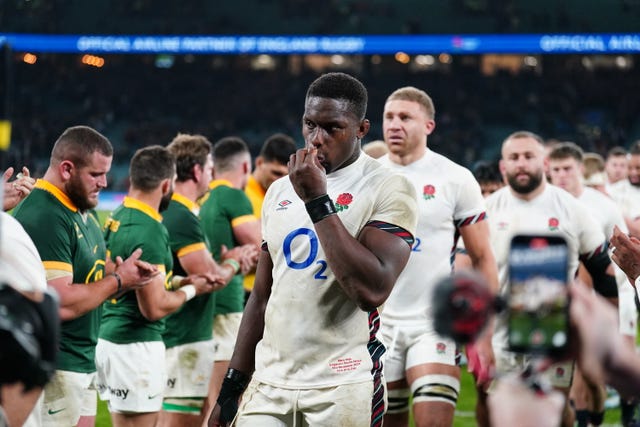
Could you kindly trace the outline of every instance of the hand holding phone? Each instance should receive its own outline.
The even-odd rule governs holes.
[[[553,356],[559,356],[566,352],[569,340],[568,248],[565,238],[557,235],[518,235],[513,237],[509,256],[509,281],[506,299],[507,303],[508,343],[509,349],[514,352]]]

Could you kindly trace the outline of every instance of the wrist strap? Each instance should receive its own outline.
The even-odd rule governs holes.
[[[229,258],[227,259],[225,259],[222,263],[222,265],[228,265],[232,267],[234,271],[234,275],[238,273],[240,269],[240,264],[235,259]]]
[[[184,277],[179,275],[174,275],[171,280],[170,285],[169,283],[170,289],[171,290],[176,290],[180,289],[182,281]]]
[[[337,213],[336,209],[330,197],[326,194],[325,194],[305,203],[306,209],[311,219],[314,224],[327,217],[333,215]]]
[[[176,291],[180,292],[184,293],[186,297],[185,302],[186,302],[192,299],[196,296],[196,289],[194,285],[189,284],[181,287]]]
[[[119,293],[122,289],[122,281],[120,275],[114,271],[114,272],[110,274],[115,277],[117,281],[117,288],[116,293]]]
[[[240,397],[246,388],[251,378],[251,376],[232,368],[229,368],[224,378],[218,397],[217,402],[220,406],[220,422],[228,423],[235,419],[238,409],[238,402]]]

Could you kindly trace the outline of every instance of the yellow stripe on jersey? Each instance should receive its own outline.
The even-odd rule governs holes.
[[[47,270],[57,270],[64,271],[69,273],[73,273],[73,269],[72,264],[63,262],[55,261],[43,261],[43,265],[46,271]]]
[[[258,219],[255,215],[251,214],[252,215],[244,215],[236,218],[231,221],[232,228],[237,226],[248,222],[257,221]]]
[[[197,215],[199,210],[197,203],[194,202],[182,195],[177,193],[173,193],[172,198],[172,200],[177,202],[181,204],[191,211],[193,213]]]
[[[138,210],[146,214],[160,223],[162,221],[162,217],[156,209],[145,203],[139,200],[132,198],[126,195],[124,198],[123,204],[126,208],[130,208]]]
[[[204,242],[199,242],[189,245],[188,245],[182,248],[177,251],[177,256],[180,257],[184,256],[191,253],[196,252],[200,250],[206,250],[206,246]]]
[[[162,273],[166,275],[166,268],[164,264],[159,264],[161,265],[156,265],[157,269]]]
[[[77,208],[68,196],[61,190],[57,187],[51,183],[42,179],[38,179],[33,187],[44,190],[50,193],[57,199],[66,207],[73,212],[77,212],[79,210]]]

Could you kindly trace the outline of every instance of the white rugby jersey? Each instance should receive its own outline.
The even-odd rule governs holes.
[[[273,183],[267,191],[262,210],[262,233],[274,265],[272,291],[266,308],[264,334],[256,349],[256,369],[254,376],[261,382],[284,388],[318,388],[371,380],[373,375],[381,371],[380,358],[385,349],[375,337],[379,326],[378,309],[368,313],[361,310],[346,296],[326,262],[326,257],[304,204],[296,194],[288,177],[284,177]],[[353,164],[327,175],[328,194],[335,203],[339,217],[351,235],[356,237],[366,224],[372,221],[380,221],[398,226],[414,235],[416,224],[416,212],[415,193],[411,184],[403,177],[390,171],[368,156],[361,155]]]
[[[479,185],[469,170],[457,164],[443,156],[428,149],[421,159],[405,166],[392,163],[387,155],[379,159],[381,163],[406,176],[412,183],[416,190],[419,210],[417,231],[409,262],[396,283],[382,314],[383,321],[394,324],[405,323],[431,325],[432,296],[434,285],[452,272],[452,261],[458,235],[457,228],[466,224],[474,223],[485,218],[485,204]]]
[[[628,229],[620,209],[613,200],[601,192],[591,188],[585,187],[583,192],[578,199],[584,204],[587,209],[602,226],[607,240],[611,238],[614,226],[617,226],[623,233],[628,234]],[[618,292],[619,307],[628,306],[630,312],[634,312],[635,308],[635,290],[632,284],[630,284],[626,275],[615,262],[612,262],[615,274]],[[630,320],[621,315],[621,322],[627,322]],[[621,314],[624,311],[620,310]]]
[[[622,212],[623,216],[633,219],[640,217],[640,187],[633,186],[626,178],[607,187],[607,191]]]
[[[578,198],[584,205],[597,222],[601,224],[604,233],[607,241],[613,233],[613,228],[617,225],[623,233],[627,233],[627,227],[620,209],[612,199],[599,191],[589,187],[584,187],[582,194]]]
[[[508,185],[486,198],[491,243],[498,266],[501,293],[504,295],[507,289],[509,250],[512,237],[518,234],[560,235],[566,239],[569,253],[568,268],[569,277],[574,277],[577,271],[580,255],[589,255],[604,250],[605,237],[602,228],[575,197],[566,191],[547,183],[544,191],[532,200],[526,201],[515,197]],[[495,347],[506,348],[507,329],[505,316],[498,316],[493,341]]]

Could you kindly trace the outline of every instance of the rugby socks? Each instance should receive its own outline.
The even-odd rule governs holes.
[[[623,426],[628,426],[634,424],[630,424],[634,421],[635,410],[636,408],[636,404],[634,400],[629,401],[621,399],[620,403],[621,417],[621,421]]]
[[[603,422],[605,413],[606,412],[603,411],[599,412],[589,412],[589,422],[594,426],[600,426]]]

